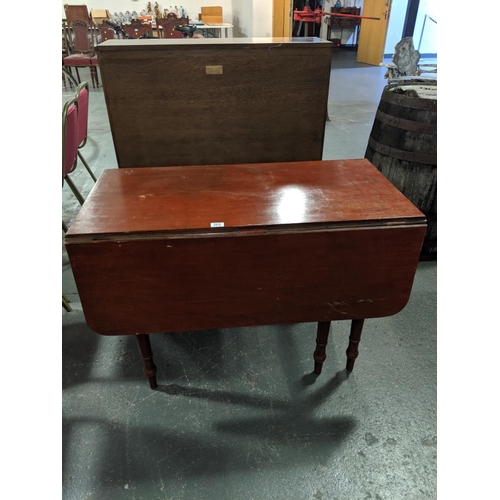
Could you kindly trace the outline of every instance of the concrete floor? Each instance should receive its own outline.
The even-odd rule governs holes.
[[[278,500],[434,499],[437,495],[436,466],[436,262],[420,262],[408,306],[395,316],[366,321],[354,372],[347,380],[344,372],[349,331],[348,322],[333,322],[322,376],[312,376],[316,328],[313,323],[170,334],[150,336],[160,383],[156,392],[148,388],[134,337],[101,337],[87,327],[63,244],[62,261],[63,291],[71,301],[72,312],[62,311],[63,498],[69,500],[161,499]],[[356,63],[354,52],[346,50],[333,52],[329,107],[330,122],[326,123],[324,160],[363,157],[384,84],[384,69]],[[98,176],[103,169],[117,168],[102,88],[90,90],[89,142],[82,153]],[[63,219],[69,224],[80,207],[66,185],[63,189]],[[94,184],[81,164],[72,178],[86,196]],[[70,95],[63,90],[63,102]]]

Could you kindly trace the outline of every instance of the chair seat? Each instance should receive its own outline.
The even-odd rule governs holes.
[[[87,66],[92,64],[91,59],[92,61],[92,56],[88,54],[73,54],[63,58],[63,61],[64,65],[69,66]]]
[[[99,64],[97,55],[93,55],[95,56],[92,56],[91,60],[91,64],[95,66],[98,66]]]

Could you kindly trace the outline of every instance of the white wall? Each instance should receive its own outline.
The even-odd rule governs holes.
[[[384,54],[388,54],[393,55],[395,46],[402,38],[403,28],[404,26],[408,3],[408,0],[393,0],[392,5],[389,23],[384,51]]]
[[[432,21],[429,17],[425,18],[426,15],[437,21],[437,0],[420,0],[417,17],[414,30],[413,39],[414,47],[422,54],[437,54],[437,24]],[[384,54],[389,55],[393,55],[395,46],[402,38],[403,28],[408,4],[408,0],[393,0]]]
[[[253,0],[253,10],[252,23],[253,21],[252,34],[253,37],[272,37],[273,11],[273,2],[270,0]]]
[[[232,13],[233,17],[231,22],[234,26],[233,31],[233,36],[237,38],[242,37],[248,38],[253,36],[253,8],[252,1],[246,0],[232,0]]]
[[[415,26],[413,38],[415,47],[422,54],[437,54],[437,0],[420,0],[418,13]],[[436,23],[431,20],[432,18]]]

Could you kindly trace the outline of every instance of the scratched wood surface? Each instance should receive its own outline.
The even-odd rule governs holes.
[[[424,216],[366,159],[286,164],[238,165],[173,168],[121,169],[105,171],[67,233],[66,245],[87,322],[97,332],[106,335],[165,332],[270,324],[378,317],[394,314],[403,308],[408,300],[426,227]],[[224,227],[210,228],[210,222],[224,222]]]
[[[257,39],[125,40],[104,42],[97,47],[104,92],[119,167],[137,167],[283,161],[322,160],[331,64],[331,43],[319,39],[263,38]]]
[[[367,224],[371,221],[378,226],[392,222],[406,223],[422,216],[421,212],[404,196],[366,159],[305,162],[148,168],[104,170],[68,232],[68,238],[121,233],[121,239],[126,239],[135,233],[168,232],[170,237],[175,232],[226,232],[241,229],[260,229],[271,228],[275,230],[321,227]],[[224,227],[213,229],[210,223],[224,223]]]

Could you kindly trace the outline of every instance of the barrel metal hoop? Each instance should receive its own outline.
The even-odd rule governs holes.
[[[400,129],[422,133],[433,135],[437,134],[437,125],[435,124],[419,122],[411,120],[402,119],[388,114],[378,109],[376,115],[376,119],[385,124],[396,127]]]
[[[403,94],[398,94],[388,90],[384,90],[382,94],[382,100],[397,105],[414,109],[425,110],[437,110],[437,101],[432,99],[416,98],[409,97]]]
[[[433,165],[437,165],[437,153],[433,155],[425,154],[417,152],[410,152],[394,148],[381,144],[376,141],[371,137],[369,137],[368,145],[374,150],[379,153],[389,157],[411,162],[418,163]]]

